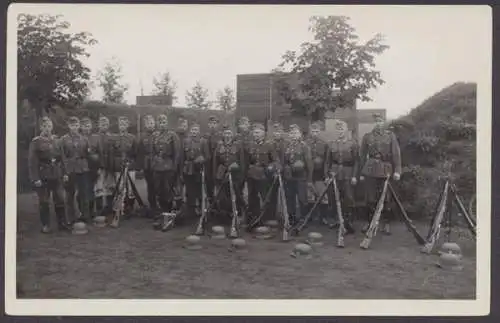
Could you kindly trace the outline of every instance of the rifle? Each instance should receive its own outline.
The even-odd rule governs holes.
[[[364,249],[368,249],[373,237],[375,236],[377,231],[381,215],[383,210],[385,199],[387,192],[388,183],[390,178],[388,174],[384,182],[382,193],[376,207],[375,212],[373,216],[368,229],[365,234],[365,237],[359,246]]]
[[[298,234],[304,227],[308,222],[312,214],[324,198],[324,197],[327,193],[329,188],[333,181],[333,176],[326,181],[326,186],[324,190],[321,195],[317,198],[316,202],[303,219],[301,223],[299,221],[298,225],[293,228],[296,233]]]
[[[230,169],[229,171],[229,185],[231,198],[232,206],[232,220],[230,232],[230,237],[233,238],[237,238],[238,236],[239,224],[238,212],[236,202],[235,189],[234,191],[233,180],[232,175]]]
[[[115,195],[113,199],[113,217],[110,225],[115,228],[119,226],[120,217],[122,216],[124,211],[125,205],[124,206],[126,196],[126,192],[128,176],[128,163],[126,163],[118,179],[115,190]]]
[[[402,214],[403,220],[406,225],[408,229],[414,236],[418,243],[421,245],[425,244],[425,240],[419,233],[416,228],[416,227],[408,216],[400,200],[391,184],[392,183],[388,183],[388,186],[389,190]]]
[[[459,196],[455,185],[451,183],[450,187],[452,192],[454,196],[454,199],[457,204],[457,205],[464,216],[468,227],[472,234],[473,234],[474,238],[476,238],[476,225],[475,221],[473,221],[470,215],[464,206]]]
[[[201,214],[195,234],[198,235],[202,235],[204,231],[204,223],[206,222],[207,214],[207,200],[206,202],[207,195],[206,191],[205,174],[204,168],[203,166],[201,170],[202,186],[201,209]]]
[[[341,205],[340,196],[335,175],[333,173],[332,180],[336,205],[336,207],[338,219],[339,224],[337,242],[337,246],[343,248],[344,246],[344,236],[346,232],[346,230],[344,222],[344,218],[342,214],[342,210]]]
[[[249,232],[258,224],[260,220],[264,215],[269,202],[273,191],[277,181],[277,177],[275,176],[271,185],[266,194],[264,201],[261,201],[262,209],[258,217],[256,218],[248,225],[247,230]]]
[[[424,241],[424,245],[421,250],[424,253],[430,253],[439,237],[439,235],[441,230],[441,226],[446,209],[446,204],[448,199],[449,183],[450,182],[446,181],[444,187],[441,197],[438,203],[438,207],[436,213],[433,218],[431,227],[430,228],[426,240]]]
[[[278,194],[279,202],[281,206],[281,208],[283,219],[283,225],[282,240],[284,241],[288,241],[289,239],[289,235],[290,225],[289,216],[287,208],[286,198],[284,190],[283,182],[280,171],[279,173],[278,171],[278,177],[279,185],[278,190],[279,188]]]

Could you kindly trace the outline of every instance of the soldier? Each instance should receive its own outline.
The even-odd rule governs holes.
[[[361,168],[361,173],[360,180],[365,181],[366,189],[366,198],[368,207],[372,215],[380,197],[386,176],[392,176],[394,180],[399,181],[401,172],[401,163],[400,148],[396,137],[393,132],[384,129],[384,120],[380,114],[376,113],[373,117],[376,124],[373,130],[363,136],[360,150]],[[393,215],[392,212],[390,194],[387,194],[382,214],[382,218],[385,223],[384,228],[382,232],[388,235],[391,234],[390,229],[390,224]],[[368,227],[368,223],[363,230],[364,232]]]
[[[152,162],[154,157],[153,151],[154,139],[157,133],[155,129],[155,118],[151,115],[147,115],[143,117],[144,123],[144,131],[140,134],[138,142],[138,168],[143,170],[145,179],[147,186],[147,197],[151,214],[154,214],[157,206],[155,187],[154,175]]]
[[[195,123],[191,125],[189,136],[184,139],[183,167],[183,176],[186,189],[186,209],[189,215],[194,215],[197,204],[196,204],[201,198],[202,181],[201,178],[201,169],[205,164],[208,154],[208,147],[206,139],[200,136],[200,125]]]
[[[238,132],[236,136],[235,135],[235,140],[241,143],[244,155],[244,159],[248,161],[248,156],[247,154],[250,143],[253,142],[252,132],[250,130],[250,122],[248,117],[242,116],[238,122]],[[242,180],[240,184],[243,195],[247,197],[248,202],[248,188],[246,180],[248,170],[244,168],[242,171]]]
[[[77,218],[74,202],[76,192],[78,191],[78,204],[80,208],[80,216],[78,221],[89,222],[90,218],[89,202],[90,198],[88,195],[90,182],[87,175],[89,170],[88,160],[89,148],[88,140],[79,133],[80,127],[80,120],[76,117],[70,117],[68,120],[69,133],[61,137],[61,143],[63,171],[63,180],[65,184],[66,194],[66,206],[68,209],[68,215],[72,221]]]
[[[183,144],[186,137],[188,136],[189,128],[188,120],[182,116],[180,116],[177,121],[177,127],[175,132],[179,141],[179,148],[180,154],[179,158],[182,158],[182,154],[184,150]],[[176,184],[174,188],[175,199],[178,201],[183,199],[185,194],[184,193],[184,186],[182,166],[182,160],[179,160],[178,168],[175,175],[176,179]]]
[[[342,214],[344,218],[347,233],[355,233],[351,224],[352,218],[356,204],[355,202],[354,187],[357,183],[357,176],[359,164],[359,148],[356,141],[348,137],[348,130],[347,125],[344,121],[336,120],[335,125],[338,136],[336,140],[332,141],[330,145],[330,151],[327,164],[329,173],[335,174],[341,200]],[[330,190],[329,195],[331,202],[331,207],[336,214],[335,199],[333,190]]]
[[[96,198],[96,209],[98,214],[105,215],[111,211],[113,196],[115,185],[114,174],[112,170],[111,159],[112,137],[111,133],[109,131],[109,119],[105,116],[100,116],[98,123],[98,131],[97,135],[98,141],[98,147],[96,151],[95,148],[91,148],[91,150],[98,153],[99,166],[98,173],[98,178],[94,190],[94,194]],[[91,147],[95,145],[95,143],[91,143]]]
[[[290,215],[290,223],[293,227],[301,218],[306,215],[307,197],[307,191],[308,187],[312,187],[312,176],[313,170],[310,150],[302,139],[302,134],[298,125],[294,124],[290,126],[289,139],[286,143],[284,154],[284,164],[283,168],[284,172],[285,188],[285,193],[287,201],[287,208]],[[296,216],[296,198],[299,202],[300,212],[300,216]]]
[[[208,131],[204,137],[207,143],[207,154],[205,172],[206,178],[207,190],[207,194],[210,200],[213,200],[214,181],[213,166],[213,155],[218,142],[221,140],[221,136],[218,130],[219,122],[216,116],[210,116],[208,123]]]
[[[220,204],[221,208],[220,209],[231,213],[232,208],[229,184],[229,181],[226,176],[229,171],[233,179],[233,183],[238,213],[241,218],[243,202],[243,200],[241,191],[243,178],[243,172],[245,160],[243,148],[241,142],[235,140],[232,129],[226,125],[223,128],[222,138],[219,142],[215,150],[214,155],[213,173],[215,174],[215,188],[214,195],[217,196],[217,191],[222,190],[218,201],[213,201]]]
[[[88,161],[89,171],[87,172],[88,182],[88,188],[89,190],[87,194],[89,198],[89,203],[90,217],[93,218],[95,217],[95,204],[96,198],[94,192],[94,188],[96,184],[98,177],[98,170],[100,166],[99,161],[100,139],[100,135],[92,133],[92,120],[88,117],[84,117],[80,120],[81,126],[81,133],[87,140],[89,144],[89,148]],[[76,199],[80,202],[82,200]],[[80,204],[79,206],[80,210],[81,208]]]
[[[119,133],[113,136],[111,141],[112,161],[112,170],[115,176],[115,181],[118,181],[121,173],[126,165],[128,165],[128,174],[124,174],[124,176],[130,176],[132,183],[135,183],[135,164],[137,149],[136,137],[128,132],[129,124],[130,126],[129,119],[125,116],[120,116],[118,119],[118,123]],[[128,212],[132,209],[135,201],[135,197],[127,179],[125,178],[127,185],[126,189],[127,191],[127,197],[125,200],[125,214],[129,214]]]
[[[62,171],[61,166],[61,151],[56,140],[54,135],[52,135],[53,124],[49,117],[43,117],[40,121],[40,136],[35,137],[31,142],[29,148],[29,155],[28,159],[30,179],[34,186],[38,196],[40,221],[42,226],[42,233],[50,233],[50,204],[51,193],[59,230],[68,230],[69,224],[65,216],[65,212],[63,192],[63,188],[61,184]]]
[[[278,157],[280,166],[284,165],[284,151],[286,143],[285,134],[284,129],[282,124],[278,122],[273,122],[273,133],[270,141],[274,151],[276,152]],[[275,215],[277,210],[278,202],[278,190],[276,185],[276,189],[273,190],[270,200],[271,202],[271,212]]]
[[[266,207],[263,203],[272,183],[270,180],[276,171],[280,171],[280,164],[279,153],[273,148],[273,143],[269,141],[265,141],[265,133],[264,126],[259,123],[254,124],[253,133],[254,141],[248,146],[248,171],[247,175],[248,191],[248,201],[251,217],[247,220],[251,221],[260,215],[261,208]],[[261,221],[269,220],[274,215],[272,208],[268,208]]]
[[[309,148],[311,152],[311,156],[313,164],[313,171],[312,178],[313,186],[308,191],[308,200],[311,209],[316,200],[326,189],[325,181],[328,175],[327,158],[328,158],[329,150],[328,143],[321,138],[320,137],[321,127],[319,123],[315,122],[310,125],[309,138],[306,139],[306,144]],[[328,197],[326,194],[318,206],[317,212],[319,216],[318,218],[313,215],[313,220],[321,219],[326,225],[331,225],[328,220]]]
[[[174,188],[176,184],[176,175],[179,169],[181,160],[181,145],[178,137],[175,132],[168,130],[168,119],[166,115],[162,114],[157,117],[158,132],[154,138],[153,147],[154,156],[153,163],[153,168],[155,183],[155,191],[157,195],[160,208],[162,212],[171,212],[173,207],[174,192]]]

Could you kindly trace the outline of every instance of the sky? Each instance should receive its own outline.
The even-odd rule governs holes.
[[[377,67],[386,83],[377,89],[370,91],[372,102],[358,102],[359,109],[386,109],[388,119],[401,116],[441,89],[456,82],[477,82],[482,79],[491,61],[491,10],[486,6],[263,6],[175,5],[75,4],[20,5],[9,13],[9,19],[15,19],[14,12],[60,14],[70,23],[72,31],[89,31],[99,43],[89,49],[91,55],[86,62],[94,78],[107,61],[115,57],[123,67],[124,82],[129,86],[126,102],[134,105],[136,96],[141,94],[141,83],[145,94],[151,94],[153,77],[168,70],[177,84],[177,106],[185,106],[185,93],[198,81],[209,90],[211,100],[215,100],[216,92],[227,85],[236,90],[236,74],[267,73],[281,63],[281,56],[288,50],[298,50],[302,42],[312,40],[312,35],[308,30],[310,15],[344,15],[351,18],[351,23],[362,40],[366,41],[378,33],[383,34],[390,48],[377,59]],[[100,99],[101,91],[93,88],[92,99]]]

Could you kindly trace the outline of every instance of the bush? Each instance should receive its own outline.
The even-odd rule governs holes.
[[[452,180],[456,185],[464,202],[469,200],[476,190],[476,84],[470,83],[455,83],[426,100],[407,115],[392,122],[391,127],[396,134],[400,143],[404,171],[401,180],[398,184],[398,190],[405,208],[416,217],[429,217],[433,215],[444,183],[444,177],[450,174]]]

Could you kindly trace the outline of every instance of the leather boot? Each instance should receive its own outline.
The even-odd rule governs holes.
[[[57,217],[58,227],[59,231],[68,231],[71,229],[71,225],[66,219],[65,215],[65,211],[64,207],[56,207],[55,209],[56,219]]]

